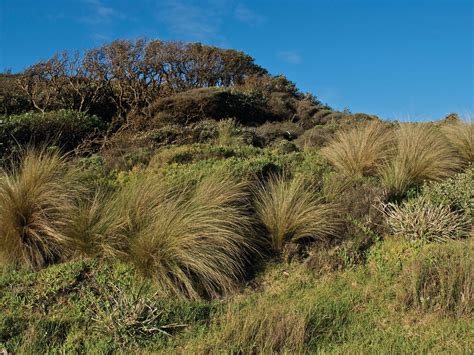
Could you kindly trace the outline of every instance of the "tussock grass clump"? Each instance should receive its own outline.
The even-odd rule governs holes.
[[[215,142],[218,146],[222,146],[237,145],[242,143],[243,141],[242,137],[238,135],[240,128],[235,118],[229,118],[219,121],[217,124],[217,137]]]
[[[287,242],[297,242],[304,239],[317,240],[327,240],[335,235],[338,226],[337,209],[335,205],[324,203],[304,181],[303,175],[288,181],[281,175],[271,175],[267,183],[260,183],[255,190],[255,207],[257,216],[268,232],[269,242],[272,248],[277,251],[281,251]]]
[[[447,206],[435,204],[426,197],[420,197],[420,198],[409,200],[401,205],[390,203],[386,205],[386,222],[394,235],[411,240],[419,240],[443,242],[452,239],[468,237],[471,227],[470,219],[464,215],[452,210]]]
[[[67,229],[67,234],[70,239],[74,252],[75,256],[106,256],[115,255],[115,251],[124,248],[119,246],[123,241],[118,237],[121,230],[124,226],[124,221],[117,215],[117,211],[114,205],[111,194],[106,194],[98,191],[88,198],[84,198],[79,201],[76,210],[69,223]]]
[[[117,236],[113,241],[117,256],[121,255],[131,262],[144,274],[153,278],[166,295],[179,296],[195,299],[202,296],[209,297],[227,293],[234,289],[238,280],[243,276],[246,253],[251,249],[249,219],[245,213],[245,202],[247,198],[243,184],[234,182],[230,178],[214,175],[205,178],[196,185],[174,186],[162,182],[152,177],[136,180],[124,188],[114,202],[121,222]]]
[[[454,148],[457,152],[461,159],[464,164],[468,164],[474,162],[474,125],[470,122],[459,121],[449,122],[441,126],[441,132],[445,135],[449,142]]]
[[[4,263],[35,268],[37,269],[49,264],[66,258],[71,252],[70,240],[66,233],[67,227],[76,209],[76,200],[79,186],[73,169],[71,169],[64,156],[55,151],[38,150],[28,149],[22,155],[17,165],[13,165],[6,171],[0,172],[0,261]]]
[[[437,127],[426,124],[402,124],[398,129],[396,133],[396,152],[388,163],[384,164],[380,169],[380,176],[383,183],[387,189],[391,194],[400,196],[404,194],[410,186],[421,183],[426,180],[439,180],[448,177],[459,168],[459,161],[454,150],[450,146],[446,139]]]
[[[408,308],[413,307],[425,311],[435,311],[444,315],[459,316],[466,315],[470,316],[474,310],[473,274],[474,268],[473,248],[472,243],[452,242],[445,245],[427,248],[415,258],[405,269],[400,277],[401,283],[399,299]]]
[[[346,130],[338,131],[332,141],[326,147],[321,150],[322,154],[343,174],[351,177],[356,176],[356,177],[372,175],[377,171],[378,166],[387,160],[392,143],[392,132],[386,125],[378,121],[374,121],[367,124]]]

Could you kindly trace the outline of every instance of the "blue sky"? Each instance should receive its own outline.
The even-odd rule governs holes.
[[[274,74],[283,73],[302,90],[311,92],[334,108],[376,114],[385,118],[404,120],[437,119],[450,112],[458,112],[464,115],[474,113],[474,60],[473,30],[474,12],[472,0],[266,0],[255,1],[233,0],[0,0],[0,70],[9,68],[18,71],[63,49],[80,49],[91,48],[114,39],[143,37],[170,40],[195,41],[242,50],[254,57],[256,62]]]

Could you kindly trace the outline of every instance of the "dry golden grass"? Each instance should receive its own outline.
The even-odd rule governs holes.
[[[67,227],[76,209],[76,200],[78,193],[78,186],[74,169],[70,168],[64,156],[56,152],[29,149],[24,152],[17,165],[1,173],[0,184],[0,260],[4,263],[35,268],[40,268],[46,265],[66,258],[71,252],[70,241],[66,232]]]
[[[454,151],[438,128],[429,124],[415,124],[407,123],[400,126],[396,132],[396,151],[389,161],[380,168],[380,177],[388,192],[395,195],[403,195],[410,186],[421,183],[426,180],[438,180],[449,177],[459,168],[460,162],[455,151]]]
[[[379,165],[385,162],[388,157],[393,140],[392,139],[393,132],[383,123],[376,121],[346,130],[339,131],[328,145],[321,150],[322,154],[343,174],[350,177],[356,177],[372,175],[376,172]]]
[[[104,256],[115,255],[116,251],[125,248],[119,246],[123,239],[118,239],[118,234],[123,226],[123,219],[120,219],[116,212],[115,205],[112,196],[97,192],[88,199],[84,198],[79,201],[77,208],[67,227],[67,234],[71,241],[74,251],[75,256]]]
[[[270,244],[274,250],[281,251],[287,242],[296,242],[303,239],[326,240],[333,237],[337,230],[338,223],[336,206],[322,202],[310,187],[305,185],[303,176],[298,177],[289,181],[285,180],[283,176],[271,176],[267,183],[262,183],[255,188],[255,208],[258,217],[267,230]]]
[[[457,152],[463,163],[467,165],[468,164],[474,162],[474,125],[470,122],[457,121],[455,122],[449,122],[441,126],[441,130],[447,138],[449,142],[454,148]]]
[[[205,178],[194,187],[190,185],[175,187],[165,184],[153,177],[138,179],[128,184],[112,202],[119,220],[119,226],[111,240],[111,250],[133,263],[142,273],[153,278],[159,285],[165,295],[191,298],[195,299],[202,296],[209,297],[227,293],[236,288],[237,281],[243,276],[246,254],[250,249],[250,224],[245,212],[245,202],[247,198],[243,184],[236,183],[227,177],[210,176]]]

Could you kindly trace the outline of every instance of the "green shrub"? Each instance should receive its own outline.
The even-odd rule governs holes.
[[[425,248],[414,260],[405,267],[400,277],[399,299],[405,307],[419,309],[423,311],[434,311],[446,315],[460,316],[464,315],[471,316],[474,310],[473,274],[474,270],[474,256],[472,243],[452,242],[443,245],[438,245]]]
[[[308,130],[307,130],[296,139],[295,142],[299,148],[303,150],[310,148],[319,148],[323,146],[333,137],[335,133],[340,127],[337,125],[331,125],[318,125]]]
[[[448,207],[452,210],[464,215],[473,222],[474,220],[474,166],[472,166],[464,172],[458,174],[449,179],[443,181],[426,184],[422,189],[422,194],[434,204]]]
[[[92,116],[79,112],[64,110],[47,112],[44,115],[36,112],[9,116],[0,116],[0,159],[5,157],[21,149],[20,146],[53,144],[58,146],[65,151],[70,151],[74,149],[86,138],[91,136],[98,131],[103,129],[105,124],[96,116]]]
[[[282,122],[267,122],[257,127],[256,132],[259,141],[261,146],[269,146],[279,141],[284,140],[290,140],[290,141],[295,139],[305,131],[301,126],[294,122],[290,121],[284,121]]]

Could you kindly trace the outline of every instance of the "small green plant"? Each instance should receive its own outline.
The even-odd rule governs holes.
[[[291,180],[287,180],[281,175],[272,175],[266,183],[260,183],[255,190],[255,207],[258,218],[265,227],[268,233],[269,242],[274,250],[281,251],[287,242],[297,242],[304,239],[325,241],[334,237],[338,226],[337,209],[334,205],[324,203],[305,182],[302,175]]]
[[[447,180],[425,184],[422,189],[422,195],[429,199],[433,204],[445,206],[465,216],[469,219],[474,222],[474,166],[471,166],[463,172],[458,174]]]
[[[170,337],[174,331],[184,328],[187,324],[175,324],[166,322],[166,315],[164,310],[159,308],[160,304],[150,296],[145,296],[140,294],[141,289],[134,293],[122,288],[112,285],[112,291],[107,295],[101,296],[108,296],[108,300],[94,303],[92,309],[94,330],[100,333],[111,336],[115,342],[123,346],[144,338],[149,338],[156,334]]]
[[[0,173],[0,261],[4,263],[36,268],[65,259],[71,252],[71,241],[66,232],[69,224],[76,210],[76,203],[79,187],[76,179],[77,175],[67,162],[66,157],[54,151],[28,149],[22,155],[17,164],[12,164],[11,168]]]
[[[418,198],[409,200],[400,205],[389,203],[385,205],[386,221],[393,234],[396,236],[410,240],[418,240],[443,242],[451,239],[466,238],[469,234],[471,226],[469,219],[455,211],[451,211],[449,207],[436,204],[433,203],[425,197]]]

